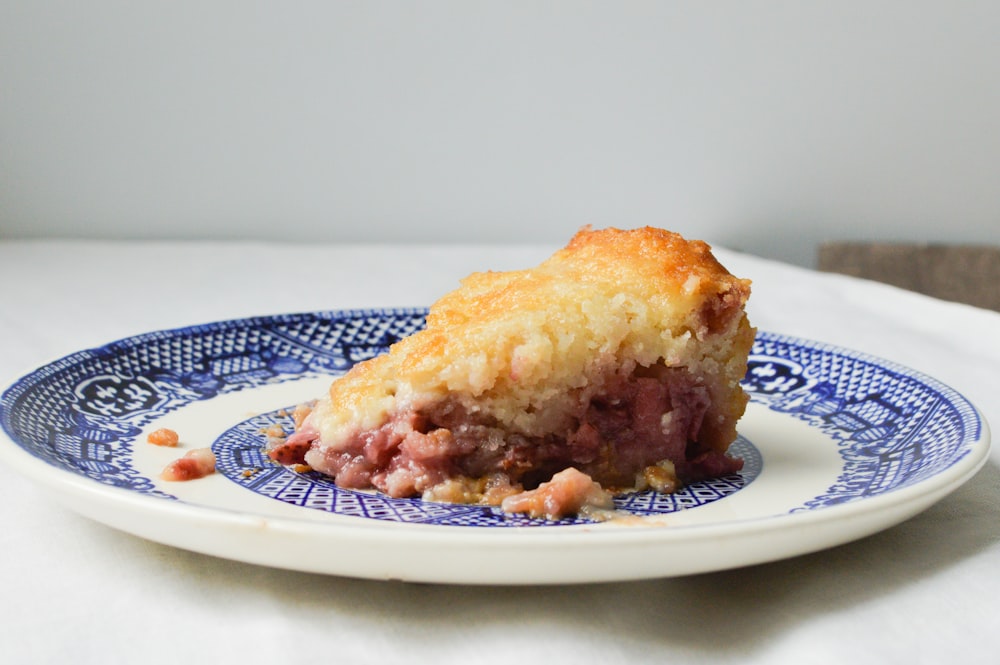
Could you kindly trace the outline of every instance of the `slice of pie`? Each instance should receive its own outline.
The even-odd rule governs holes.
[[[650,488],[668,493],[687,482],[736,472],[743,463],[726,455],[748,400],[740,386],[754,334],[743,309],[751,288],[748,281],[734,277],[714,258],[708,245],[658,228],[584,230],[538,267],[522,271],[474,273],[430,308],[425,329],[393,345],[388,353],[359,364],[336,380],[308,414],[300,413],[296,432],[270,449],[271,457],[283,463],[305,463],[346,488],[374,488],[394,497],[420,496],[432,500],[500,505],[507,511],[554,517],[608,505],[611,493]]]

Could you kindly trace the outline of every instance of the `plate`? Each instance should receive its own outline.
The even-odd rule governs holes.
[[[81,514],[143,538],[199,552],[273,567],[365,578],[472,584],[533,584],[611,581],[683,575],[748,565],[803,554],[864,537],[918,514],[971,477],[988,458],[988,425],[965,397],[930,377],[862,353],[770,332],[758,332],[744,385],[752,398],[732,451],[746,461],[741,473],[690,486],[671,496],[642,491],[617,498],[620,517],[600,523],[579,519],[541,521],[506,515],[491,508],[389,498],[377,493],[341,489],[319,476],[270,464],[262,452],[262,429],[286,421],[289,407],[322,394],[333,377],[424,326],[425,309],[391,309],[318,312],[231,320],[134,336],[56,360],[15,381],[0,397],[0,422],[9,440],[0,441],[0,456]],[[162,482],[158,472],[186,449],[211,446],[217,454],[217,474],[191,482]],[[182,439],[180,449],[162,448],[145,443],[148,433],[163,426],[176,430]]]

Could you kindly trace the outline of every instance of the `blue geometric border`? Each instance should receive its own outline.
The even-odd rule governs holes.
[[[283,382],[291,378],[334,374],[383,351],[391,344],[423,327],[426,309],[394,309],[375,312],[356,310],[309,313],[232,320],[150,333],[120,340],[98,348],[78,352],[43,367],[13,383],[0,398],[0,424],[11,439],[30,454],[54,466],[108,485],[169,498],[133,469],[129,460],[133,443],[145,424],[186,404],[253,387]]]
[[[752,400],[809,423],[836,441],[844,466],[836,482],[823,493],[804,504],[799,510],[820,508],[877,495],[925,480],[963,459],[982,435],[982,421],[971,404],[954,390],[914,371],[855,352],[772,334],[760,334],[755,342],[744,384]]]

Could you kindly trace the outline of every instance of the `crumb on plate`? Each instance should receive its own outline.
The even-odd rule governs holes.
[[[168,428],[160,428],[149,434],[147,438],[148,443],[159,446],[168,447],[176,447],[179,442],[179,437],[177,432]]]
[[[208,448],[200,448],[191,450],[181,457],[168,464],[159,475],[164,481],[188,481],[204,477],[215,472],[216,458],[213,452]]]

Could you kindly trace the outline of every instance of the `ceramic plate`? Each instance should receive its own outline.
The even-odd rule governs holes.
[[[758,333],[744,384],[752,398],[732,452],[746,461],[741,473],[689,486],[672,496],[640,491],[617,499],[620,517],[606,522],[530,520],[485,507],[442,504],[338,488],[323,477],[274,465],[262,453],[264,427],[286,423],[289,408],[324,392],[331,378],[422,327],[425,311],[402,309],[311,313],[234,320],[141,335],[68,356],[36,370],[8,387],[0,400],[0,421],[9,440],[0,443],[0,455],[80,513],[141,537],[208,554],[276,567],[368,578],[457,583],[520,584],[608,581],[688,574],[758,563],[810,552],[872,534],[918,513],[969,479],[987,458],[989,440],[986,422],[965,398],[930,377],[857,352],[771,333]],[[217,473],[201,480],[169,483],[158,479],[163,467],[187,449],[211,446],[217,455]],[[179,449],[148,445],[146,434],[164,426],[180,433]]]

